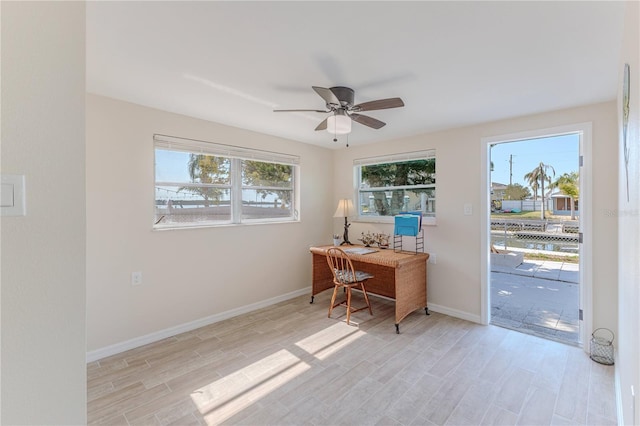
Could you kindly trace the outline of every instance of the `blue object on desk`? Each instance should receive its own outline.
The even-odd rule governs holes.
[[[394,235],[412,236],[417,236],[419,231],[420,225],[420,216],[407,214],[408,215],[396,215],[395,218]]]
[[[422,226],[422,219],[423,215],[422,211],[402,211],[397,214],[399,215],[411,215],[418,216],[419,218],[418,228],[420,229]]]

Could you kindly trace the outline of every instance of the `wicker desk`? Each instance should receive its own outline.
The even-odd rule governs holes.
[[[399,322],[409,314],[419,308],[424,308],[428,316],[426,291],[427,289],[426,266],[429,255],[425,253],[396,253],[391,248],[363,255],[355,254],[348,254],[356,269],[366,271],[374,274],[374,278],[368,280],[366,284],[367,292],[384,296],[395,299],[395,322],[396,332],[399,333]],[[311,303],[313,303],[314,296],[323,291],[334,287],[332,275],[326,260],[326,250],[332,246],[310,247],[313,259],[313,271]]]

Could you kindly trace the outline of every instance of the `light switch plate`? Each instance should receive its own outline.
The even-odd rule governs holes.
[[[0,215],[5,216],[26,216],[25,189],[25,175],[3,175],[1,176],[0,197]]]
[[[0,196],[1,202],[0,207],[13,207],[15,202],[14,191],[14,184],[2,182],[0,190]]]

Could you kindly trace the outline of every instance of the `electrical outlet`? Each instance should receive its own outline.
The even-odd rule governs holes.
[[[473,214],[473,210],[472,205],[471,203],[465,203],[464,206],[464,215],[471,215]]]
[[[437,254],[433,253],[429,253],[429,256],[428,263],[432,264],[436,264],[437,258]]]
[[[142,283],[142,272],[132,272],[131,275],[131,285],[135,286],[143,284]]]

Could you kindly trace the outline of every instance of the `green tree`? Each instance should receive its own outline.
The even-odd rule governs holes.
[[[292,190],[291,185],[293,171],[293,167],[288,165],[247,160],[243,161],[243,184],[261,187],[266,187],[255,191],[262,196],[263,201],[269,194],[275,194],[279,199],[283,201],[283,207],[291,203]],[[277,187],[282,187],[282,190],[278,190]]]
[[[574,172],[566,173],[560,176],[551,184],[550,188],[558,188],[562,194],[570,197],[571,201],[570,200],[571,219],[575,221],[575,200],[579,200],[579,176],[578,172]]]
[[[192,183],[213,184],[230,184],[230,179],[229,171],[230,169],[230,162],[228,158],[214,156],[201,154],[190,154],[188,165],[188,170]],[[211,201],[219,202],[221,197],[224,193],[226,189],[211,187],[198,187],[187,186],[179,188],[179,192],[183,190],[197,194],[203,198],[205,207],[209,207]]]
[[[533,191],[534,201],[537,201],[538,195],[539,184],[538,177],[537,175],[531,172],[524,175],[524,179],[526,179],[529,185]]]
[[[362,181],[372,187],[388,187],[410,185],[414,185],[431,184],[435,183],[435,159],[425,159],[394,163],[374,164],[375,165],[362,166],[361,171]],[[375,207],[376,211],[381,215],[387,215],[402,211],[404,200],[404,195],[403,191],[392,191],[392,196],[390,201],[388,201],[383,191],[373,191]],[[416,193],[429,191],[425,190],[415,190]]]
[[[531,193],[528,188],[521,185],[517,183],[506,186],[505,192],[505,198],[511,200],[523,200],[531,196]]]
[[[545,210],[546,212],[545,203],[544,186],[545,182],[551,185],[551,176],[548,175],[550,170],[553,176],[555,176],[555,170],[552,166],[544,164],[543,162],[539,162],[541,163],[529,173],[525,174],[524,178],[531,183],[532,182],[540,182],[541,196],[542,205],[541,208],[541,219],[544,220],[545,218]],[[537,190],[537,188],[533,190]]]

